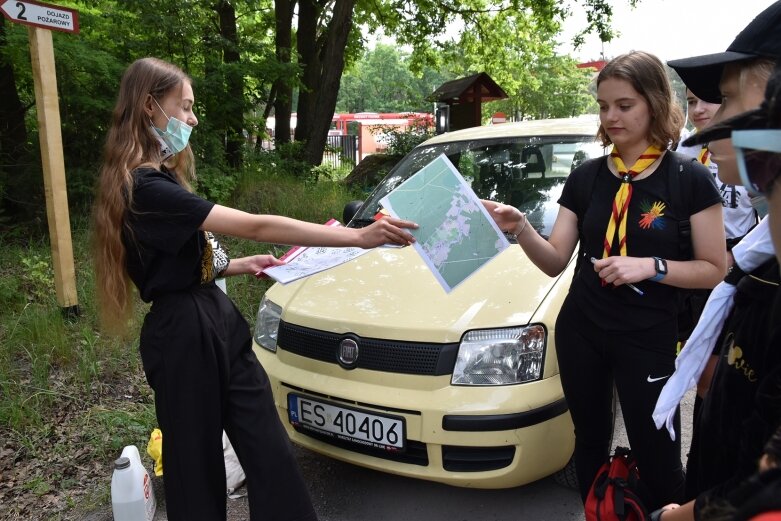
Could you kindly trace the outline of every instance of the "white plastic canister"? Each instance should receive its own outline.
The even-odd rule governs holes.
[[[136,446],[131,445],[124,448],[120,457],[115,461],[111,484],[111,492],[114,521],[152,521],[156,510],[156,502],[150,477],[141,461],[139,452]]]

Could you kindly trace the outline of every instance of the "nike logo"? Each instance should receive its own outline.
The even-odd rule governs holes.
[[[671,376],[669,375],[663,376],[661,377],[657,377],[653,378],[649,375],[647,378],[647,382],[650,383],[651,383],[668,378]]]

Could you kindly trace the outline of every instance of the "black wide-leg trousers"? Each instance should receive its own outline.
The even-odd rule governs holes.
[[[298,469],[290,443],[276,411],[268,378],[253,352],[248,325],[235,306],[215,284],[208,284],[186,292],[171,293],[156,299],[144,322],[141,334],[141,354],[147,379],[154,392],[157,417],[163,436],[163,468],[167,516],[170,521],[226,520],[226,481],[221,431],[226,431],[245,472],[251,521],[298,521],[317,519],[305,484]]]

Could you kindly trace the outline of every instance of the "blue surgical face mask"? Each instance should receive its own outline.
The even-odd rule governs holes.
[[[168,117],[164,110],[160,106],[153,96],[154,101],[168,120],[166,128],[164,131],[152,125],[157,134],[167,146],[172,153],[177,153],[182,151],[187,145],[193,128],[175,117]]]
[[[752,206],[756,211],[760,218],[765,217],[768,213],[768,204],[767,200],[765,196],[755,196],[751,198],[751,202]]]

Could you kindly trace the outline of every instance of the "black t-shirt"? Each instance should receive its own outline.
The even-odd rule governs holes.
[[[719,340],[721,348],[719,361],[709,390],[703,402],[697,419],[700,438],[697,453],[690,458],[690,465],[695,465],[696,483],[691,483],[691,491],[698,494],[696,507],[697,511],[710,501],[727,496],[743,480],[754,472],[766,441],[781,425],[781,293],[778,289],[781,277],[776,259],[772,259],[744,277],[737,285],[734,307],[723,328]]]
[[[607,157],[601,159],[596,177],[588,175],[583,165],[571,173],[566,182],[559,203],[576,214],[581,224],[581,248],[586,255],[578,260],[580,268],[571,285],[569,298],[573,298],[589,319],[602,329],[619,331],[642,330],[675,318],[678,311],[678,289],[672,286],[649,281],[634,283],[645,293],[642,297],[628,287],[603,286],[588,258],[602,258],[603,245],[614,199],[622,181],[608,170]],[[633,192],[628,210],[626,232],[627,255],[634,257],[658,257],[671,260],[684,260],[680,244],[678,223],[715,204],[721,204],[721,198],[709,170],[701,164],[693,163],[680,174],[678,186],[683,195],[672,197],[669,170],[690,159],[673,160],[673,152],[668,151],[655,172],[643,179],[632,182]],[[619,248],[615,243],[611,255],[618,255]],[[675,208],[675,201],[681,201],[686,207]]]
[[[138,168],[132,172],[134,180],[132,206],[127,212],[123,237],[127,252],[127,268],[131,279],[138,289],[142,300],[149,302],[162,294],[185,290],[211,279],[212,263],[212,253],[204,232],[198,230],[214,205],[183,188],[171,173],[150,168]]]

